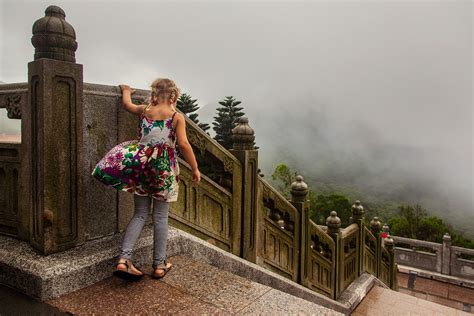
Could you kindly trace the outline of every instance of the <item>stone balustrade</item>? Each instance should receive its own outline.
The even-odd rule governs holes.
[[[457,277],[474,280],[474,249],[471,249],[452,246],[451,241],[451,235],[445,234],[443,238],[443,244],[395,236],[392,236],[395,243],[394,251],[395,255],[395,261],[399,264],[405,266]]]

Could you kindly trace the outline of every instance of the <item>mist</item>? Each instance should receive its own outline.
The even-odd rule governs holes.
[[[469,233],[474,223],[472,73],[472,25],[473,5],[471,1],[177,1],[170,2],[80,1],[55,1],[66,13],[66,20],[75,27],[78,43],[77,62],[84,65],[84,81],[112,85],[127,83],[134,87],[147,89],[155,77],[170,77],[186,92],[199,100],[199,121],[211,123],[219,101],[230,94],[240,100],[250,125],[255,131],[260,167],[266,178],[270,177],[276,165],[283,162],[299,172],[309,184],[332,183],[358,188],[362,203],[367,192],[378,197],[398,195],[400,201],[416,201],[460,230]],[[27,63],[33,59],[34,49],[30,43],[32,22],[44,15],[45,8],[52,3],[44,1],[0,1],[0,82],[27,82]],[[0,133],[19,133],[19,122],[7,119],[3,109],[0,118]]]

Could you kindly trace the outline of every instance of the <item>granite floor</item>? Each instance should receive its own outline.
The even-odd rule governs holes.
[[[460,310],[449,307],[402,293],[387,289],[378,286],[374,286],[363,300],[357,307],[352,314],[354,316],[370,315],[383,316],[391,316],[418,315],[422,316],[426,315],[435,316],[462,316],[460,315],[472,316],[472,314],[464,312]]]
[[[62,311],[79,315],[104,315],[117,314],[150,315],[167,314],[189,315],[216,314],[221,315],[270,314],[329,315],[343,315],[332,310],[261,284],[219,269],[214,266],[183,256],[179,255],[168,258],[174,265],[165,277],[159,280],[151,278],[150,274],[152,270],[151,266],[143,266],[139,268],[147,274],[140,281],[126,281],[113,276],[87,287],[47,301],[46,302]]]

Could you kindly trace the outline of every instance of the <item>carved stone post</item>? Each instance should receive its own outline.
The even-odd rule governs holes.
[[[340,284],[339,280],[341,276],[341,264],[342,260],[341,257],[344,256],[344,249],[342,245],[342,240],[340,234],[341,221],[336,212],[332,211],[329,216],[326,220],[327,232],[330,237],[334,240],[335,244],[335,254],[336,252],[335,258],[336,262],[335,263],[333,272],[335,276],[333,285],[334,291],[334,295],[333,299],[337,299],[340,292]]]
[[[301,285],[302,275],[304,270],[305,258],[304,252],[306,248],[306,236],[308,228],[309,214],[309,210],[307,198],[308,190],[308,185],[303,181],[303,177],[299,174],[296,179],[291,185],[290,194],[291,192],[291,203],[298,211],[299,215],[297,219],[300,223],[300,230],[298,256],[298,261],[299,265],[297,282]]]
[[[241,230],[242,228],[241,252],[240,256],[252,262],[256,262],[256,247],[257,229],[256,225],[257,217],[257,201],[256,196],[258,169],[258,151],[254,149],[253,142],[255,138],[253,129],[248,124],[248,119],[245,117],[241,117],[238,122],[238,125],[232,129],[232,134],[231,138],[233,142],[233,148],[229,151],[241,162],[242,168],[242,201],[241,205],[242,213],[242,217]]]
[[[351,220],[352,223],[357,223],[360,227],[365,217],[365,212],[364,208],[359,200],[356,200],[352,206],[351,209],[352,213]]]
[[[359,228],[359,247],[358,253],[359,261],[359,265],[358,269],[359,271],[358,275],[364,272],[364,264],[365,258],[364,253],[365,249],[364,245],[365,239],[365,227],[364,222],[365,212],[364,208],[359,200],[356,200],[352,206],[351,211],[352,215],[350,219],[352,223],[356,223]]]
[[[452,241],[451,236],[447,233],[445,233],[443,237],[442,252],[442,274],[450,275],[451,251]]]
[[[397,281],[397,266],[395,262],[394,247],[394,241],[390,236],[385,239],[385,246],[388,251],[390,255],[390,288],[394,290],[396,290],[398,286]]]
[[[376,270],[376,276],[378,277],[380,272],[381,252],[381,238],[380,233],[382,228],[382,224],[378,217],[375,217],[371,220],[370,225],[370,229],[373,235],[375,236],[376,240],[376,250],[375,254]]]
[[[23,190],[22,209],[30,214],[30,244],[44,254],[48,254],[74,247],[81,239],[82,233],[81,202],[84,198],[81,188],[83,158],[83,66],[75,63],[75,53],[77,46],[74,28],[65,21],[65,12],[57,6],[49,6],[45,12],[45,16],[34,23],[31,41],[35,48],[34,61],[28,64],[28,99],[29,105],[22,118],[22,134],[22,139],[27,140],[22,145],[22,168],[21,183]]]
[[[326,220],[327,231],[330,236],[336,241],[337,235],[340,233],[341,221],[336,212],[332,211],[329,216]]]

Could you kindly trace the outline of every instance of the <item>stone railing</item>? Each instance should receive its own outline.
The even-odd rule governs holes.
[[[91,176],[92,169],[102,156],[118,143],[137,138],[137,117],[127,112],[121,105],[121,95],[118,87],[83,82],[83,67],[75,62],[76,43],[74,30],[65,20],[64,11],[55,5],[46,8],[46,16],[34,24],[32,41],[35,47],[35,60],[28,64],[28,83],[0,85],[0,107],[7,108],[9,118],[22,120],[21,143],[5,143],[0,146],[0,179],[2,186],[0,221],[0,233],[26,240],[43,255],[59,252],[124,231],[133,212],[133,195],[106,187]],[[352,225],[341,230],[341,222],[334,211],[328,218],[325,226],[315,224],[309,217],[308,186],[299,175],[291,186],[291,199],[288,200],[259,175],[258,152],[253,145],[255,137],[246,117],[242,117],[232,132],[233,148],[227,150],[186,117],[187,135],[196,155],[202,175],[200,184],[196,185],[192,180],[190,165],[179,157],[180,177],[178,201],[172,204],[170,212],[170,224],[193,234],[225,250],[273,271],[333,299],[337,299],[344,290],[364,272],[371,273],[392,288],[396,287],[396,267],[391,239],[385,240],[385,247],[380,241],[380,222],[375,218],[368,227],[364,220],[364,209],[358,200],[352,206]],[[142,103],[150,95],[149,91],[137,90],[133,97],[135,103]]]
[[[18,192],[20,192],[19,181],[20,166],[21,166],[20,160],[21,154],[20,143],[6,143],[0,141],[0,224],[0,232],[9,236],[18,237],[18,225],[20,213],[18,208],[19,202]]]
[[[27,158],[22,155],[21,146],[21,138],[16,139],[0,140],[0,233],[22,239],[24,239],[28,233],[24,225],[20,225],[28,220],[20,210],[19,193],[21,189],[21,184],[20,179],[22,170],[21,167],[21,160]],[[8,119],[21,119],[21,109],[27,105],[28,97],[28,90],[27,83],[17,83],[15,84],[4,84],[0,85],[0,108],[6,109]]]
[[[451,242],[451,238],[449,234],[445,234],[443,240],[442,244],[408,238],[393,236],[395,244],[394,250],[396,262],[401,265],[438,273],[455,276],[467,279],[474,280],[474,249],[470,249],[452,246]]]

